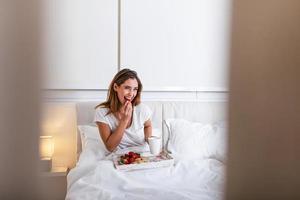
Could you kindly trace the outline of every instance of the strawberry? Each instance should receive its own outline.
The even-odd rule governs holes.
[[[136,153],[132,152],[128,152],[129,157],[134,157],[132,156]]]
[[[124,158],[126,159],[123,159],[123,163],[126,164],[130,164],[128,160],[129,159]]]
[[[129,164],[133,163],[135,160],[132,156],[130,159],[129,157]]]
[[[141,160],[140,154],[138,153],[136,153],[131,151],[127,153],[121,156],[120,155],[120,159],[119,163],[122,164],[120,163],[126,164],[139,163]]]

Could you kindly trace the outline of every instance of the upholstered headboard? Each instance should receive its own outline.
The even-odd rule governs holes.
[[[80,102],[76,104],[77,120],[77,125],[81,125],[92,124],[94,119],[95,106],[99,104],[99,102],[91,101],[87,102]],[[158,129],[162,132],[162,103],[160,102],[147,102],[144,104],[147,104],[150,108],[152,112],[152,124],[153,128],[157,128]],[[78,156],[81,151],[81,140],[80,135],[81,134],[77,133],[77,152]]]
[[[206,123],[210,123],[218,121],[226,120],[226,102],[218,102],[196,101],[148,101],[143,103],[149,106],[153,113],[152,116],[152,122],[153,128],[159,129],[162,133],[164,142],[167,141],[168,133],[166,128],[163,123],[163,120],[170,118],[181,118],[192,121]],[[79,102],[76,104],[77,118],[77,124],[80,125],[91,124],[93,122],[95,107],[100,102],[91,101],[87,102]],[[81,135],[77,134],[77,153],[81,153],[81,141],[80,136]]]

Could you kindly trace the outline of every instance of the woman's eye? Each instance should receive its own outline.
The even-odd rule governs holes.
[[[127,86],[123,87],[127,90],[131,90],[131,87]],[[138,91],[138,88],[135,88],[132,90],[137,91]]]

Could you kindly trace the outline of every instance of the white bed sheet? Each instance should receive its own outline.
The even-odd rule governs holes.
[[[223,198],[224,174],[225,166],[220,162],[214,159],[196,160],[175,160],[175,165],[167,168],[161,168],[124,172],[116,170],[114,167],[111,159],[112,155],[105,156],[104,153],[97,150],[97,144],[93,144],[84,150],[81,155],[78,163],[75,168],[71,170],[67,177],[68,183],[68,187],[66,200],[94,200],[98,199],[105,200],[117,200],[121,199],[136,200],[156,199],[169,200],[186,199],[209,200],[220,200]]]

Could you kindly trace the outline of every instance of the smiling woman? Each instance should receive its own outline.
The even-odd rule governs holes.
[[[118,148],[124,148],[132,146],[145,145],[147,144],[145,143],[152,134],[151,115],[151,110],[145,105],[141,104],[140,99],[142,88],[142,84],[136,72],[129,69],[123,69],[115,75],[109,87],[107,100],[97,106],[94,120],[98,127],[100,135],[108,151],[113,151]]]
[[[115,83],[114,84],[114,89],[117,93],[118,97],[120,100],[123,105],[126,101],[127,101],[131,102],[135,97],[137,95],[138,87],[138,82],[137,80],[133,78],[128,78],[124,83],[119,86]]]

